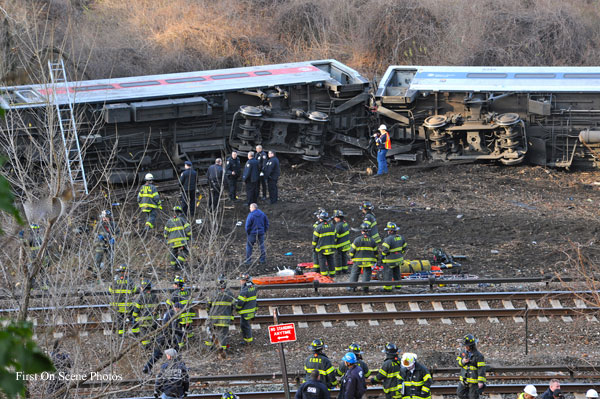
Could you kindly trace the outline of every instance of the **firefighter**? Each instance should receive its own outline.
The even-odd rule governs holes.
[[[391,148],[391,142],[390,135],[385,124],[381,124],[378,129],[378,132],[374,133],[375,143],[376,147],[378,151],[377,156],[378,166],[378,170],[377,177],[388,173],[388,169],[386,157],[387,157],[387,153]]]
[[[185,218],[182,208],[177,205],[172,208],[175,214],[173,218],[169,219],[166,224],[164,230],[164,237],[169,247],[169,260],[171,267],[177,270],[187,266],[187,258],[189,254],[187,246],[191,236],[191,227]]]
[[[485,387],[486,379],[486,366],[484,357],[477,349],[475,344],[479,341],[471,334],[467,334],[463,339],[464,351],[460,353],[457,359],[458,364],[461,370],[457,392],[459,399],[478,399]]]
[[[318,370],[321,377],[321,382],[327,386],[327,388],[331,390],[336,384],[335,369],[328,357],[321,351],[328,346],[326,346],[321,339],[314,339],[309,348],[314,353],[306,359],[304,368],[306,372],[306,380],[309,379],[313,370]]]
[[[538,396],[536,387],[530,384],[525,386],[524,391],[517,396],[517,399],[533,399],[537,397]]]
[[[594,389],[589,389],[586,393],[586,398],[589,399],[598,399],[599,396],[597,391]]]
[[[240,292],[237,298],[236,309],[240,315],[240,327],[242,332],[242,336],[245,343],[249,344],[253,341],[251,325],[251,320],[254,318],[257,311],[257,300],[256,289],[248,273],[242,273],[240,276],[240,281],[241,287]]]
[[[120,231],[111,217],[112,215],[110,210],[105,210],[100,213],[100,217],[95,229],[95,234],[97,238],[95,249],[95,264],[98,269],[103,270],[104,266],[103,259],[106,253],[108,256],[108,264],[112,264],[114,256],[115,237],[119,235]]]
[[[180,343],[184,342],[184,335],[185,333],[176,315],[182,311],[184,306],[180,302],[175,302],[170,309],[165,312],[161,320],[162,326],[166,326],[162,332],[162,335],[154,341],[153,352],[150,358],[142,370],[142,373],[149,374],[154,364],[162,357],[163,351],[167,348],[174,348],[181,347]]]
[[[362,398],[367,389],[363,370],[358,364],[356,355],[352,352],[347,352],[342,359],[346,370],[340,382],[340,392],[337,399],[351,399]]]
[[[26,251],[29,262],[33,262],[36,258],[41,247],[43,242],[43,235],[40,226],[33,223],[29,225],[30,229],[26,238],[25,231],[21,230],[18,234],[21,242]]]
[[[140,283],[140,291],[134,303],[132,315],[134,324],[132,328],[132,333],[137,336],[144,336],[153,330],[157,326],[156,321],[158,307],[160,303],[154,293],[152,293],[152,285],[149,279],[143,279]],[[151,342],[149,339],[141,340],[142,345],[145,347]]]
[[[178,358],[177,350],[170,348],[164,351],[167,361],[162,365],[159,373],[156,379],[154,391],[154,395],[157,399],[159,396],[163,399],[178,399],[187,397],[189,389],[189,376],[187,368],[184,362]]]
[[[334,277],[336,273],[335,266],[336,244],[335,240],[336,238],[335,226],[330,222],[328,213],[324,211],[319,214],[319,223],[314,230],[313,235],[312,245],[317,254],[318,262],[320,269],[320,275]]]
[[[364,378],[368,378],[372,373],[369,369],[368,366],[362,357],[363,352],[361,350],[360,346],[353,343],[349,345],[348,350],[353,353],[354,353],[357,359],[357,363],[361,368],[363,372]],[[340,377],[344,375],[346,371],[346,367],[344,362],[341,362],[337,370],[337,373]]]
[[[313,267],[313,271],[318,272],[320,269],[318,257],[317,253],[314,246],[312,248]],[[316,219],[315,223],[313,223],[313,235],[315,230],[319,224],[319,215],[324,212],[326,212],[327,211],[323,208],[319,208],[318,210],[313,213]]]
[[[377,246],[374,239],[369,234],[370,230],[369,226],[366,222],[361,225],[361,236],[357,237],[352,244],[349,254],[353,262],[350,278],[350,282],[358,282],[358,277],[362,270],[364,283],[371,280],[372,267],[377,263]],[[355,287],[348,287],[348,291],[355,291]],[[363,291],[368,292],[369,288],[367,287],[363,287]]]
[[[220,357],[225,357],[228,346],[228,341],[229,327],[233,321],[234,317],[233,315],[234,297],[230,290],[227,289],[227,284],[224,276],[220,275],[217,281],[218,291],[213,298],[209,299],[207,303],[208,307],[207,311],[212,330],[210,340],[205,340],[205,346],[213,347],[217,346]]]
[[[387,343],[384,350],[382,352],[386,354],[385,360],[383,364],[379,369],[377,375],[371,379],[371,384],[376,384],[382,382],[384,392],[386,396],[386,399],[397,398],[401,398],[401,380],[399,379],[399,375],[401,368],[401,362],[398,355],[398,349],[396,345],[392,343]]]
[[[401,277],[400,268],[404,261],[403,256],[406,251],[407,244],[402,236],[398,234],[398,228],[396,224],[392,222],[388,222],[384,230],[388,232],[388,236],[384,240],[382,246],[382,261],[384,268],[384,281],[400,281]],[[394,287],[390,285],[388,286],[383,286],[383,291],[392,291]],[[401,285],[396,285],[395,288],[401,288]]]
[[[153,184],[154,176],[150,173],[145,174],[145,183],[141,188],[138,194],[138,203],[143,213],[146,213],[146,218],[144,230],[144,234],[155,228],[155,222],[158,210],[162,210],[161,200],[156,186]]]
[[[421,363],[417,362],[417,356],[413,353],[403,353],[401,360],[402,366],[399,375],[403,389],[402,390],[402,399],[431,399],[431,390],[432,378],[430,372]]]
[[[361,204],[360,208],[364,216],[363,223],[367,223],[370,230],[369,233],[373,238],[378,245],[381,241],[381,238],[378,232],[378,230],[376,218],[373,212],[374,207],[370,201],[365,201]]]
[[[222,394],[221,399],[239,399],[239,397],[230,391],[227,392]]]
[[[111,295],[111,301],[110,305],[115,312],[115,319],[119,335],[125,334],[126,330],[126,324],[131,313],[134,302],[134,295],[138,292],[133,281],[129,280],[128,269],[127,264],[120,264],[115,271],[116,273],[111,287],[109,287],[109,292]]]
[[[348,224],[345,220],[345,216],[343,210],[335,210],[334,213],[336,240],[336,265],[335,267],[336,273],[348,273],[348,263],[349,259],[348,252],[350,251],[351,245],[349,233],[350,229]]]
[[[190,288],[185,286],[185,280],[183,277],[176,275],[173,281],[173,287],[175,290],[172,294],[171,298],[166,301],[167,305],[171,306],[175,303],[179,302],[182,306],[184,310],[178,317],[178,323],[183,332],[183,335],[188,341],[195,336],[193,329],[193,319],[196,315],[192,307],[191,294]],[[181,347],[185,344],[185,340],[179,343],[179,347]]]

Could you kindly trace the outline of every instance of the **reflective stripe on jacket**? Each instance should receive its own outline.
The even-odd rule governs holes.
[[[349,233],[350,233],[350,229],[348,223],[343,220],[335,224],[336,238],[336,247],[340,250],[344,252],[349,251],[351,245]]]
[[[374,382],[382,382],[383,390],[385,393],[397,391],[401,388],[401,381],[399,375],[401,368],[401,364],[400,360],[397,355],[388,355],[382,366],[379,369],[377,374],[374,378]]]
[[[369,236],[358,236],[354,241],[351,246],[350,250],[349,255],[353,262],[358,263],[358,267],[372,267],[377,261],[377,246],[374,239]]]
[[[233,312],[234,295],[227,289],[218,292],[213,299],[208,301],[208,312],[209,318],[214,326],[224,327],[228,327],[234,319]]]
[[[399,375],[403,389],[402,399],[427,399],[431,398],[431,390],[432,378],[429,372],[422,364],[415,362],[415,367],[412,373],[406,368],[401,368]]]
[[[313,233],[313,238],[312,245],[316,251],[326,255],[335,253],[336,248],[336,234],[335,227],[330,222],[324,221],[319,223]]]
[[[138,203],[140,208],[145,212],[150,212],[151,209],[162,209],[161,202],[156,186],[149,183],[142,185],[142,186],[138,195]]]
[[[336,376],[335,378],[335,368],[327,356],[321,353],[315,353],[306,359],[304,368],[306,372],[306,380],[310,379],[310,375],[313,370],[318,370],[321,376],[320,381],[326,385],[329,390],[335,385]]]
[[[370,212],[365,214],[364,218],[363,223],[367,223],[370,229],[370,234],[373,238],[377,244],[381,242],[381,238],[378,232],[377,222],[375,217],[373,213]]]
[[[247,282],[241,288],[239,296],[237,298],[236,308],[238,312],[244,319],[249,320],[253,319],[257,310],[257,303],[256,288],[251,282]]]
[[[191,236],[191,227],[190,225],[183,216],[178,216],[170,219],[167,222],[164,229],[164,236],[167,241],[167,244],[174,248],[185,246],[189,240]]]
[[[403,261],[403,254],[405,253],[407,244],[402,236],[397,234],[393,234],[386,237],[382,245],[382,262],[385,264],[391,264],[392,267],[400,265]]]
[[[467,353],[468,362],[463,364],[462,355],[457,356],[457,361],[460,368],[461,366],[460,381],[465,385],[469,384],[484,383],[486,382],[486,364],[483,356],[476,348],[473,352]]]

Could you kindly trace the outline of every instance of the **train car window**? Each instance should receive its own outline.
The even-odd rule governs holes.
[[[148,86],[158,85],[162,84],[158,81],[145,81],[143,82],[142,82],[122,83],[118,85],[123,88],[137,87]]]
[[[260,76],[271,75],[272,73],[268,71],[258,71],[256,72],[253,73],[257,76]]]
[[[214,80],[227,79],[236,78],[247,77],[251,76],[246,73],[234,73],[234,74],[214,75],[210,77]]]
[[[73,91],[78,92],[88,91],[99,90],[114,89],[114,86],[110,85],[94,85],[92,86],[71,87]]]
[[[194,82],[205,81],[206,79],[202,77],[190,77],[188,78],[182,78],[170,79],[166,79],[165,81],[170,84],[181,83]]]
[[[36,92],[32,90],[20,90],[15,92],[16,94],[27,102],[36,102],[40,101],[40,98]]]
[[[467,73],[467,78],[495,78],[493,79],[502,78],[506,78],[508,74],[502,73]]]
[[[518,79],[551,79],[556,77],[556,74],[552,73],[517,73],[513,76]]]
[[[562,76],[567,79],[600,79],[600,73],[566,73]]]

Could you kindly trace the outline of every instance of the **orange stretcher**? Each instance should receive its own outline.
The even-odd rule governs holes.
[[[311,283],[315,281],[319,281],[321,283],[334,283],[333,279],[315,272],[308,272],[301,275],[288,276],[278,277],[280,276],[260,277],[256,277],[252,279],[252,282],[257,285],[287,284]]]

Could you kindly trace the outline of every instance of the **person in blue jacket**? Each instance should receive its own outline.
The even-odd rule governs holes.
[[[341,384],[338,399],[358,399],[362,398],[366,391],[366,384],[362,369],[358,364],[356,355],[352,352],[347,352],[342,359],[346,367],[346,371],[340,382]]]
[[[246,266],[251,264],[252,253],[253,247],[258,240],[261,252],[260,259],[260,264],[266,264],[266,253],[264,243],[264,237],[268,230],[269,226],[269,222],[267,217],[258,207],[256,203],[250,203],[250,212],[248,215],[245,226],[247,235],[246,256]]]
[[[296,392],[295,399],[330,399],[330,395],[329,391],[325,385],[320,381],[320,377],[319,370],[313,370],[310,375],[310,379],[302,384]]]

